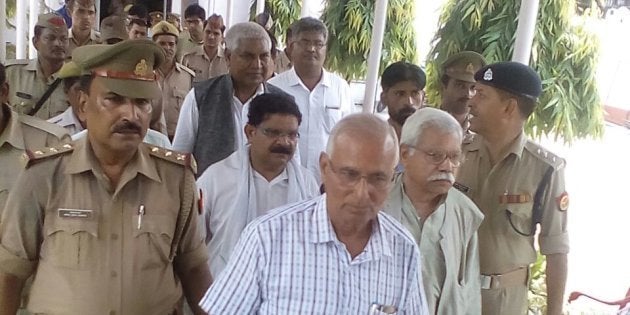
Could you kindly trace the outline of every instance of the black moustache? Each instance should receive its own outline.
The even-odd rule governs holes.
[[[118,125],[114,127],[113,132],[118,133],[124,133],[132,131],[133,132],[140,133],[142,129],[140,125],[134,123],[128,122],[130,123],[125,123]]]
[[[279,147],[274,147],[270,149],[270,152],[275,153],[281,154],[285,154],[289,155],[293,153],[292,152],[291,148],[287,147],[277,146]]]

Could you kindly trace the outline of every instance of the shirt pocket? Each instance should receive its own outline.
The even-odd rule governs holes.
[[[324,107],[323,117],[324,115],[323,123],[324,121],[324,128],[327,134],[330,134],[332,129],[335,125],[342,117],[342,113],[341,109],[339,105],[328,105]]]
[[[525,203],[514,203],[501,205],[504,212],[503,214],[504,222],[503,226],[505,235],[518,236],[531,236],[532,232],[532,220],[533,202],[527,202]]]
[[[138,216],[136,213],[133,217],[134,230],[133,235],[135,244],[134,248],[136,249],[135,254],[140,265],[141,270],[145,270],[157,268],[162,268],[166,265],[170,265],[173,260],[169,257],[174,234],[175,222],[168,215],[144,215],[142,218],[140,229],[137,228],[138,220]]]
[[[41,260],[46,261],[54,266],[79,270],[84,270],[89,268],[97,260],[98,240],[98,222],[94,220],[76,219],[78,218],[69,219],[57,218],[54,220],[47,220],[44,225],[44,239],[41,250]]]
[[[174,89],[173,92],[173,99],[175,102],[175,108],[177,112],[178,113],[179,113],[185,97],[187,93],[188,92],[180,89]]]

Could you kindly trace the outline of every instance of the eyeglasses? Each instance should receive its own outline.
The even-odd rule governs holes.
[[[388,188],[389,184],[393,181],[393,175],[389,176],[386,174],[379,173],[375,174],[363,175],[359,172],[355,170],[347,168],[336,169],[333,164],[331,160],[328,160],[330,168],[337,176],[341,182],[345,186],[354,186],[358,184],[361,179],[365,178],[368,185],[372,186],[374,188],[379,190]]]
[[[301,39],[297,41],[298,45],[299,45],[303,48],[307,48],[314,47],[317,49],[321,49],[326,46],[326,43],[321,41],[313,41],[305,39]]]
[[[448,152],[430,151],[422,149],[416,146],[408,145],[410,147],[422,152],[428,159],[432,164],[436,165],[440,165],[448,158],[450,162],[453,167],[458,167],[461,165],[463,158],[462,154],[459,152]]]
[[[291,141],[296,141],[300,136],[301,135],[297,132],[284,132],[276,129],[270,128],[264,128],[260,129],[262,133],[262,134],[271,139],[277,140],[278,139],[286,137],[287,138]]]

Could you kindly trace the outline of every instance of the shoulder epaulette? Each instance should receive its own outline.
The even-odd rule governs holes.
[[[62,139],[67,133],[66,129],[50,122],[36,118],[32,116],[26,115],[20,115],[19,118],[21,122],[32,127],[46,132],[53,135],[59,139]]]
[[[179,68],[184,71],[188,73],[194,78],[196,74],[195,74],[194,70],[191,69],[187,67],[182,64],[179,64]]]
[[[188,167],[196,174],[197,170],[197,165],[195,160],[192,154],[175,151],[160,147],[156,146],[148,145],[147,146],[151,155],[158,158],[177,164]]]
[[[7,67],[15,65],[26,65],[28,64],[30,60],[26,59],[10,59],[5,61],[4,65]]]
[[[525,149],[540,160],[553,167],[557,170],[563,168],[565,164],[565,160],[562,158],[547,150],[541,146],[531,141],[527,141],[525,145]]]
[[[25,150],[22,158],[24,163],[25,169],[33,165],[38,162],[45,160],[49,158],[61,155],[66,153],[73,152],[74,148],[73,144],[68,143],[53,147],[49,147],[36,150]]]

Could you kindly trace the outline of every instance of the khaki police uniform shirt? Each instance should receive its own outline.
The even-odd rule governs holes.
[[[477,230],[483,219],[483,215],[473,202],[455,188],[451,188],[441,201],[435,211],[424,220],[419,217],[413,204],[405,192],[402,174],[397,174],[394,183],[384,207],[384,211],[392,216],[402,223],[413,236],[421,252],[423,281],[429,312],[433,314],[468,314],[473,315],[481,313],[481,295],[479,277],[478,239]]]
[[[21,174],[16,185],[30,189],[12,189],[0,227],[0,271],[25,279],[34,272],[28,310],[34,313],[57,314],[166,314],[172,312],[183,295],[178,273],[206,263],[208,256],[203,242],[205,236],[199,224],[196,196],[182,206],[183,190],[190,189],[195,193],[195,181],[189,166],[190,156],[141,144],[134,158],[126,167],[117,186],[113,187],[97,162],[87,137],[74,143],[33,152],[29,167]],[[169,259],[178,216],[185,209],[190,211],[189,219],[183,228],[174,259]],[[139,226],[139,210],[145,210]]]
[[[224,56],[224,48],[219,47],[216,55],[214,58],[210,59],[206,53],[202,45],[197,47],[194,51],[184,56],[183,59],[182,64],[194,71],[195,75],[194,82],[201,82],[220,75],[227,74],[228,70],[227,62]]]
[[[176,63],[173,69],[166,76],[159,71],[159,81],[162,91],[162,95],[160,99],[153,100],[154,106],[154,110],[163,111],[166,123],[167,135],[172,138],[174,136],[182,104],[187,93],[191,90],[194,77],[194,72],[190,69],[178,63]]]
[[[543,212],[538,240],[541,254],[569,253],[569,241],[567,229],[567,218],[568,196],[565,191],[564,182],[564,160],[547,151],[521,133],[511,145],[506,156],[493,166],[482,136],[477,135],[463,144],[464,161],[459,170],[456,186],[477,204],[484,214],[485,218],[479,230],[479,244],[481,273],[486,275],[506,273],[531,264],[537,260],[533,236],[524,236],[517,233],[514,228],[525,234],[531,234],[532,214],[534,195],[546,172],[551,167],[553,170],[549,186],[542,201]],[[511,225],[506,212],[511,212]]]
[[[101,43],[100,34],[100,33],[92,29],[90,35],[86,41],[81,43],[77,41],[74,37],[72,30],[72,28],[71,28],[69,29],[68,30],[68,34],[69,44],[67,52],[67,58],[70,59],[73,51],[75,48],[86,45],[99,44]]]
[[[177,60],[181,62],[184,56],[195,51],[199,47],[203,46],[203,41],[197,42],[193,40],[190,36],[189,32],[185,31],[180,34],[178,39],[176,55]]]
[[[0,134],[0,216],[3,209],[10,190],[14,185],[17,178],[23,167],[21,157],[25,150],[34,150],[37,148],[56,145],[62,142],[69,142],[70,139],[63,128],[54,125],[30,116],[20,115],[10,109],[8,105],[0,104],[0,109],[5,117],[8,117],[8,122],[4,129]]]
[[[10,88],[9,102],[15,111],[22,114],[27,114],[32,110],[51,84],[57,79],[57,73],[45,78],[37,58],[30,60],[16,60],[8,61],[6,71],[7,78]],[[60,82],[55,89],[34,116],[44,120],[46,120],[62,113],[68,108],[67,98],[63,90],[63,86]]]

